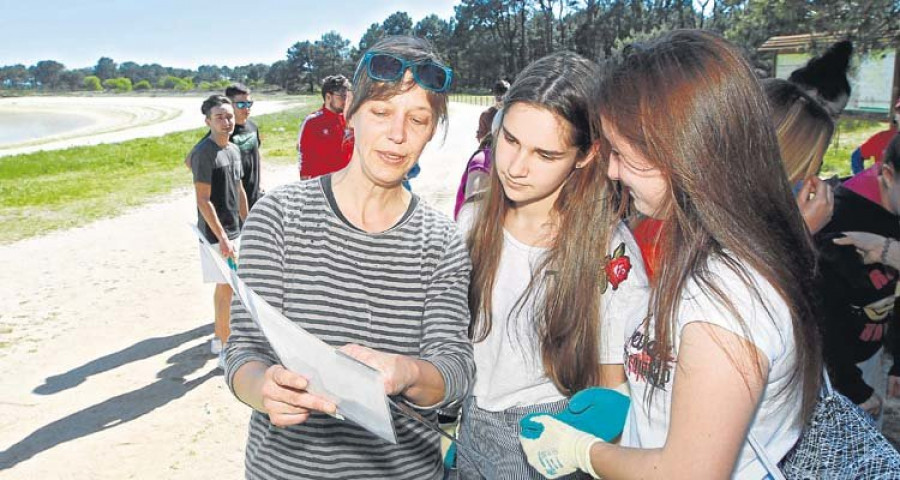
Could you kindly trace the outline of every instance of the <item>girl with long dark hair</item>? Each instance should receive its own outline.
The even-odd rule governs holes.
[[[764,478],[767,472],[747,441],[752,434],[772,458],[781,458],[794,445],[816,400],[822,373],[812,295],[815,262],[812,244],[785,175],[765,96],[750,68],[737,49],[715,34],[701,31],[673,31],[645,45],[632,47],[608,67],[597,102],[602,131],[610,147],[608,174],[623,187],[623,201],[644,215],[661,220],[659,257],[650,285],[650,308],[647,316],[633,318],[626,328],[625,367],[633,403],[620,445],[611,445],[549,417],[538,417],[545,430],[537,440],[521,439],[530,463],[551,479],[577,469],[606,478]]]
[[[596,64],[572,53],[558,53],[535,61],[522,71],[507,94],[493,145],[494,158],[489,188],[482,201],[464,206],[459,221],[465,232],[473,268],[469,298],[477,377],[461,418],[461,478],[540,478],[538,471],[528,466],[518,441],[519,419],[531,412],[559,412],[565,408],[569,397],[580,390],[597,385],[614,387],[623,383],[622,344],[624,319],[646,309],[646,282],[636,245],[625,227],[613,228],[612,189],[598,160],[598,143],[590,119],[595,107],[592,98],[598,72]]]

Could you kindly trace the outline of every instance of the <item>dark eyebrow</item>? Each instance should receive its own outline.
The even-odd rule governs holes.
[[[535,149],[536,152],[544,156],[551,157],[559,157],[564,156],[565,152],[556,151],[541,149]]]
[[[557,151],[535,148],[534,151],[539,154],[544,156],[551,157],[560,157],[562,156],[567,152],[563,151]],[[519,142],[518,138],[509,131],[505,126],[506,125],[501,125],[501,128],[506,136],[511,137],[514,141]]]
[[[514,140],[518,141],[518,139],[505,127],[506,126],[501,124],[501,128],[506,136],[510,137]]]

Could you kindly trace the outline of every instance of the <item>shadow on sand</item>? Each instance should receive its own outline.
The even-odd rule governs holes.
[[[221,374],[221,370],[215,369],[193,380],[185,381],[186,377],[202,368],[210,358],[209,347],[205,342],[176,353],[167,359],[168,366],[156,374],[158,380],[144,387],[119,395],[55,421],[35,431],[0,454],[0,470],[8,469],[40,453],[72,440],[99,432],[133,420],[183,396],[191,390],[210,379]],[[100,358],[61,375],[51,377],[33,392],[46,395],[59,392],[82,383],[88,376],[107,371],[130,362],[151,357],[212,332],[211,324],[179,334],[145,340],[123,350]]]
[[[101,357],[81,366],[59,375],[52,376],[45,379],[45,383],[35,388],[32,392],[39,395],[50,395],[76,386],[82,383],[90,376],[108,371],[131,362],[142,360],[162,353],[189,341],[211,334],[213,330],[212,324],[207,324],[185,332],[163,337],[156,337],[141,341],[129,347],[114,353]]]

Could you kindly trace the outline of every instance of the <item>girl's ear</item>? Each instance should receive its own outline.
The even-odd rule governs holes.
[[[585,156],[575,164],[575,168],[578,169],[583,168],[598,158],[601,146],[599,142],[594,142],[589,150]]]

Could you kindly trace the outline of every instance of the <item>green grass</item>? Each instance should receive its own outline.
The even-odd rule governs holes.
[[[252,117],[260,129],[262,140],[261,154],[264,162],[270,162],[282,164],[296,163],[297,159],[296,141],[301,121],[307,115],[321,106],[314,101],[307,101],[306,106],[257,117]]]
[[[83,225],[93,220],[118,214],[125,208],[146,203],[153,198],[191,184],[190,174],[184,166],[183,160],[187,152],[207,131],[202,128],[155,137],[131,140],[126,142],[0,157],[0,244],[46,233],[53,230]],[[295,160],[295,141],[300,120],[316,107],[308,105],[254,118],[260,127],[263,138],[263,162],[288,163]]]
[[[850,167],[850,158],[853,151],[874,134],[889,127],[887,122],[878,121],[862,118],[849,117],[845,115],[839,121],[830,146],[825,156],[820,177],[827,178],[833,175],[841,177],[849,176],[851,172]],[[872,164],[868,161],[867,166]]]

